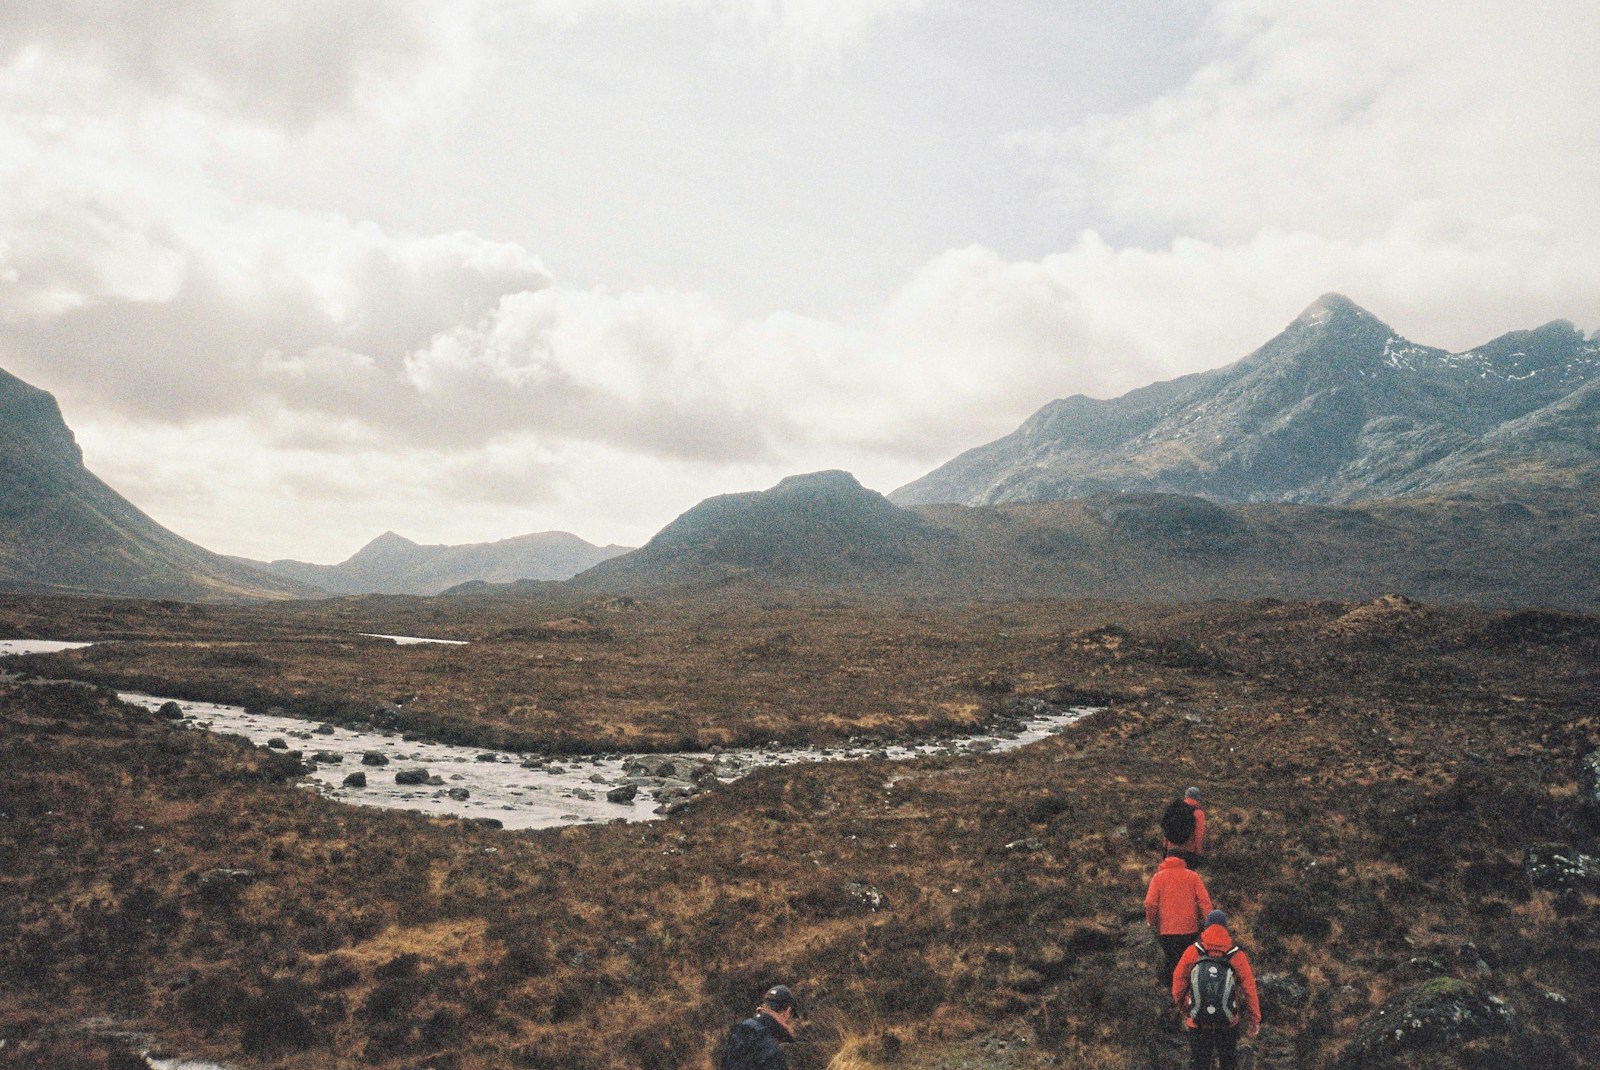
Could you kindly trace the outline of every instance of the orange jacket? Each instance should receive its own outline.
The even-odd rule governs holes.
[[[1187,867],[1181,858],[1168,857],[1160,865],[1150,881],[1145,901],[1147,923],[1156,927],[1161,935],[1180,935],[1198,933],[1205,917],[1212,909],[1211,899],[1199,875]]]
[[[1199,855],[1204,854],[1204,846],[1205,814],[1197,800],[1190,798],[1183,799],[1194,811],[1195,826],[1192,836],[1181,844],[1173,842],[1169,840],[1165,841],[1165,850],[1170,851],[1177,850]]]
[[[1242,1013],[1232,1029],[1245,1024],[1251,1032],[1262,1020],[1256,983],[1248,957],[1243,950],[1238,950],[1228,959],[1239,980]],[[1200,949],[1192,944],[1179,960],[1172,977],[1172,995],[1179,1009],[1187,1014],[1190,970],[1200,958]],[[1224,926],[1215,924],[1206,928],[1199,940],[1209,953],[1219,955],[1234,946],[1232,937]],[[1197,1027],[1186,1018],[1186,1024],[1190,1029]]]

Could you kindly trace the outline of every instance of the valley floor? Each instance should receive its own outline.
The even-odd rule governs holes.
[[[373,599],[254,609],[24,598],[0,599],[0,635],[116,641],[4,665],[23,672],[0,687],[0,1065],[110,1068],[134,1065],[108,1027],[149,1035],[159,1050],[246,1068],[707,1068],[716,1038],[775,980],[792,984],[812,1005],[791,1062],[809,1068],[1183,1067],[1187,1055],[1159,986],[1141,896],[1160,854],[1155,816],[1186,784],[1202,785],[1214,841],[1202,875],[1264,980],[1265,1021],[1255,1066],[1389,1066],[1465,1068],[1587,1066],[1600,1009],[1600,817],[1581,762],[1600,745],[1600,621],[1580,615],[1378,603],[1216,603],[1164,606],[1042,602],[945,608],[896,602],[748,595],[652,602],[528,603]],[[1058,737],[1009,754],[768,769],[714,790],[663,822],[519,832],[339,805],[294,786],[294,760],[236,739],[180,730],[99,690],[50,678],[268,706],[328,719],[396,716],[399,729],[495,746],[516,737],[548,748],[821,740],[959,731],[1034,699],[1111,704]],[[358,638],[358,631],[471,639],[469,647],[423,649]],[[1422,1025],[1394,1045],[1372,1023],[1399,999]]]

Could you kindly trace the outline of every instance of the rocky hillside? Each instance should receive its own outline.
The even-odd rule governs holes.
[[[1108,401],[1075,396],[1050,403],[1009,436],[967,452],[889,496],[896,504],[960,503],[970,505],[1059,500],[1106,492],[1163,492],[1201,495],[1225,501],[1344,503],[1457,490],[1589,482],[1600,469],[1595,394],[1600,377],[1600,339],[1588,338],[1566,321],[1506,335],[1474,350],[1456,354],[1412,343],[1341,295],[1326,295],[1258,351],[1227,367],[1149,386]]]
[[[333,594],[397,594],[432,595],[474,580],[501,583],[523,580],[564,580],[631,548],[612,545],[601,548],[565,531],[535,533],[489,543],[450,545],[422,545],[388,531],[339,565],[322,565],[290,560],[246,563],[277,575],[316,587]]]
[[[251,598],[281,598],[309,592],[301,584],[270,575],[201,548],[162,527],[85,468],[81,452],[53,397],[0,369],[0,589],[92,593],[200,601]]]

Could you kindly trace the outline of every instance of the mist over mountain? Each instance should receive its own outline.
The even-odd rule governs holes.
[[[297,582],[271,575],[212,552],[171,533],[84,468],[81,452],[52,395],[0,370],[0,589],[49,593],[84,593],[201,601],[248,598],[281,598],[314,593]]]
[[[1592,480],[1600,454],[1594,385],[1600,378],[1600,340],[1590,339],[1564,320],[1509,334],[1461,354],[1412,343],[1343,296],[1331,293],[1318,300],[1273,340],[1233,365],[1148,386],[1107,401],[1077,395],[1049,403],[1003,439],[973,449],[888,495],[901,506],[947,503],[974,505],[1062,500],[1109,492],[1190,494],[1234,502],[1266,501],[1335,504],[1501,486],[1558,485]]]
[[[632,548],[613,545],[599,547],[563,530],[530,534],[489,543],[450,545],[422,545],[391,532],[384,533],[341,564],[324,565],[288,560],[248,563],[279,576],[317,587],[331,594],[395,594],[432,595],[461,584],[476,581],[503,583],[521,580],[564,580]]]

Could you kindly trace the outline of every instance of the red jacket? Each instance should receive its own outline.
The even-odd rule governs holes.
[[[1161,935],[1181,935],[1198,933],[1205,917],[1212,909],[1211,899],[1199,875],[1187,867],[1181,858],[1169,857],[1163,861],[1150,881],[1145,900],[1147,923],[1156,927]]]
[[[1165,850],[1170,851],[1177,850],[1199,855],[1204,854],[1204,842],[1205,814],[1197,800],[1186,797],[1183,801],[1193,809],[1195,822],[1194,831],[1190,838],[1182,843],[1175,843],[1169,840],[1165,841]]]
[[[1246,1024],[1248,1033],[1260,1024],[1261,1014],[1256,983],[1248,957],[1243,950],[1237,950],[1229,960],[1238,978],[1241,994],[1242,1013],[1233,1028]],[[1190,970],[1200,958],[1200,949],[1192,944],[1179,960],[1172,977],[1172,995],[1180,1011],[1187,1012]],[[1211,925],[1201,934],[1200,942],[1210,954],[1220,955],[1235,945],[1227,929],[1221,925]],[[1193,1023],[1185,1021],[1189,1028],[1197,1028]]]

